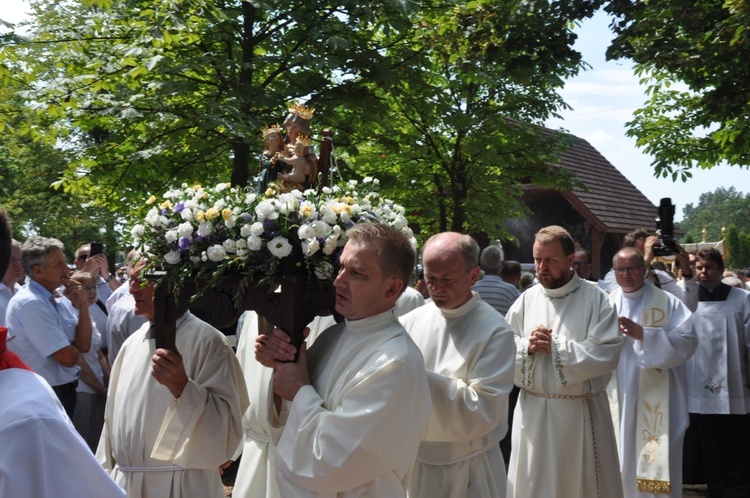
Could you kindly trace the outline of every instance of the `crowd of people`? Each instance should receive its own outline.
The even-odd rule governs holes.
[[[564,227],[548,226],[536,233],[532,249],[535,273],[523,272],[521,263],[506,260],[499,241],[481,249],[471,236],[453,232],[436,233],[424,244],[416,288],[410,288],[418,254],[402,231],[376,223],[362,223],[348,229],[335,282],[335,308],[344,321],[318,316],[308,327],[305,341],[296,347],[285,331],[270,327],[254,312],[245,312],[238,326],[236,352],[222,332],[187,311],[176,320],[174,348],[156,347],[154,283],[141,275],[149,254],[128,253],[125,285],[112,275],[107,257],[93,243],[76,248],[72,274],[59,239],[33,236],[22,243],[12,240],[9,220],[0,211],[0,442],[0,496],[46,497],[223,498],[221,472],[239,458],[234,497],[587,498],[681,496],[683,482],[707,484],[710,497],[750,497],[750,298],[742,271],[725,276],[724,261],[716,248],[689,254],[678,246],[676,276],[654,258],[658,238],[641,229],[628,234],[604,278],[594,280],[591,253],[577,245]],[[310,151],[309,122],[313,110],[296,105],[284,121],[286,147],[279,126],[267,127],[258,190],[298,188],[314,178],[318,158]]]
[[[232,496],[587,497],[681,496],[683,482],[707,483],[709,496],[750,497],[750,387],[748,353],[750,346],[750,292],[724,282],[724,261],[717,249],[703,249],[690,256],[680,248],[678,277],[654,266],[653,237],[634,231],[613,258],[611,271],[600,281],[590,280],[591,255],[578,247],[565,229],[554,225],[539,230],[534,241],[535,282],[521,293],[521,264],[505,260],[501,245],[494,243],[482,250],[471,236],[450,232],[433,235],[423,247],[421,279],[427,296],[410,287],[417,253],[402,232],[373,222],[351,227],[334,284],[336,308],[344,322],[321,316],[311,323],[306,341],[296,348],[282,329],[264,330],[254,312],[245,314],[236,353],[223,334],[188,311],[177,320],[175,350],[155,348],[154,282],[142,280],[143,257],[129,254],[129,282],[123,286],[111,276],[106,258],[86,245],[75,250],[77,271],[71,273],[59,240],[34,236],[21,243],[10,240],[7,220],[0,215],[1,322],[0,337],[0,432],[5,450],[0,457],[0,496],[224,497],[220,474],[234,460],[241,459]],[[113,314],[116,305],[126,303],[125,312]],[[102,326],[93,311],[104,314]]]

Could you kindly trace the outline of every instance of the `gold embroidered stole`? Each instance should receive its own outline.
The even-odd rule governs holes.
[[[671,485],[669,473],[669,369],[645,368],[640,371],[640,378],[636,424],[637,490],[644,493],[665,494],[671,493]],[[660,327],[667,329],[669,322],[669,300],[665,291],[652,286],[649,301],[645,304],[641,323],[642,327]]]

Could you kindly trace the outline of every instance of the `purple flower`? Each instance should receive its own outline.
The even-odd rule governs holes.
[[[181,213],[184,209],[184,201],[180,201],[175,205],[174,210],[177,213]]]
[[[192,246],[192,242],[189,238],[185,237],[181,237],[179,240],[178,246],[180,251],[185,251],[191,247]]]

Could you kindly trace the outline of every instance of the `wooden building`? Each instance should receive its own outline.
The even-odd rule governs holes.
[[[624,235],[639,228],[655,231],[658,208],[603,156],[585,140],[576,137],[575,144],[562,154],[559,166],[573,173],[578,181],[582,182],[588,189],[557,190],[537,187],[533,185],[526,186],[523,200],[532,212],[528,218],[510,220],[507,225],[519,241],[519,245],[503,242],[507,259],[526,263],[533,262],[532,251],[534,235],[540,228],[550,225],[560,225],[569,231],[576,242],[592,253],[593,267],[592,276],[600,278],[609,270],[613,256],[622,245]],[[669,197],[669,192],[665,192],[664,197]]]

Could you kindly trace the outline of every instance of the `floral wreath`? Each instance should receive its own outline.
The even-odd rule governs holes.
[[[218,284],[227,274],[240,274],[243,280],[241,287],[273,284],[281,275],[281,268],[286,259],[293,261],[297,271],[306,272],[311,279],[326,283],[333,282],[340,253],[346,242],[346,230],[358,223],[379,222],[394,227],[406,234],[416,247],[416,241],[408,226],[404,208],[379,194],[377,179],[366,177],[361,182],[353,180],[321,189],[280,193],[273,185],[260,197],[248,188],[233,187],[227,183],[221,183],[212,188],[185,184],[164,193],[161,201],[152,195],[146,202],[148,210],[144,220],[135,220],[131,232],[135,249],[150,256],[145,271],[164,270],[171,290],[180,288],[185,278],[194,278],[205,287]]]

